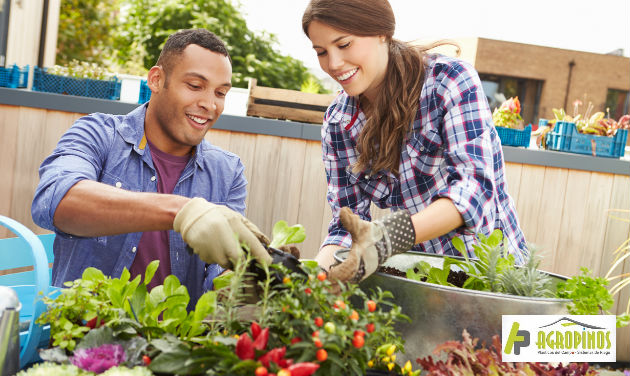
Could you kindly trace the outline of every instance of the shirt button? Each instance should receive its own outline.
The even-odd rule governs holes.
[[[365,179],[369,179],[370,177],[367,173],[364,177]]]
[[[156,179],[156,176],[152,176],[150,180],[153,181],[157,180]]]
[[[122,183],[120,182],[116,182],[115,185],[117,188],[121,188],[122,187]]]
[[[135,253],[137,249],[136,247],[133,247],[131,251],[133,252],[131,253]]]
[[[420,151],[424,151],[425,149],[422,145],[420,148]]]

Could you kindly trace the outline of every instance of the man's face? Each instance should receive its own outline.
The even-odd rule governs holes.
[[[214,124],[223,111],[225,98],[231,86],[232,69],[228,57],[193,44],[186,47],[182,54],[174,59],[167,73],[160,67],[153,67],[149,73],[148,80],[152,93],[145,122],[145,130],[150,141],[162,151],[174,155],[185,155],[201,142],[207,132]]]

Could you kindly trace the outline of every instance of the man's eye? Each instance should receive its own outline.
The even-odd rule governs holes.
[[[218,92],[217,95],[219,97],[224,97],[228,94],[223,92],[222,92]]]
[[[201,88],[200,87],[200,86],[189,83],[188,86],[191,88],[196,90]]]

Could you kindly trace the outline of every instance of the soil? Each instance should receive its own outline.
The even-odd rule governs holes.
[[[451,270],[447,278],[447,282],[457,287],[462,287],[465,282],[469,277],[464,271],[455,271]],[[406,278],[406,273],[399,270],[395,268],[389,267],[380,267],[377,272],[380,272],[391,275]],[[418,269],[414,269],[415,273],[419,271]],[[426,281],[426,278],[423,278],[422,281]]]

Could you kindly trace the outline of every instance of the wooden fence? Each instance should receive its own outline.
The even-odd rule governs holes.
[[[630,237],[630,224],[613,218],[610,211],[614,209],[630,210],[630,176],[530,165],[523,163],[507,163],[509,191],[515,201],[521,225],[528,241],[537,245],[545,255],[542,269],[569,276],[579,273],[580,266],[586,266],[598,275],[604,275],[610,266],[614,250]],[[206,137],[211,143],[238,154],[245,164],[249,190],[246,215],[264,231],[270,235],[274,221],[283,219],[291,224],[300,223],[306,227],[307,240],[301,247],[303,257],[314,257],[325,234],[331,217],[326,201],[326,189],[320,143],[316,141],[231,131],[211,130]],[[43,159],[51,152],[62,134],[82,114],[4,105],[0,105],[0,169],[3,179],[0,189],[0,214],[8,216],[24,224],[38,234],[48,232],[34,225],[30,215],[31,202],[38,179],[38,168]],[[616,272],[630,272],[630,262],[626,261]],[[630,341],[626,330],[622,335],[626,352]],[[630,292],[626,289],[618,301],[627,302]],[[12,236],[6,229],[0,229],[0,238]],[[374,208],[374,217],[380,217],[384,211]]]

